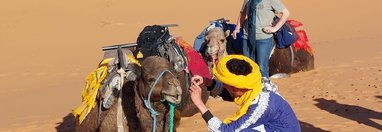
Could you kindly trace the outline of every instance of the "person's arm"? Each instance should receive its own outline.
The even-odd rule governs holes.
[[[193,76],[191,79],[191,83],[196,85],[201,86],[202,84],[206,86],[208,91],[211,91],[217,88],[218,87],[219,89],[219,87],[223,88],[223,87],[222,83],[220,87],[220,84],[216,84],[218,83],[220,83],[215,80],[216,79],[211,79],[207,78],[197,75]]]
[[[277,31],[283,26],[290,14],[289,10],[280,2],[282,1],[276,0],[272,0],[271,3],[272,8],[275,10],[275,13],[281,14],[281,17],[279,17],[279,22],[278,20],[277,24],[272,27],[271,26],[263,28],[265,29],[263,30],[267,33],[273,33]]]
[[[288,17],[289,17],[290,13],[288,9],[287,8],[283,8],[285,9],[281,12],[281,17],[277,24],[274,26],[277,30],[276,31],[280,29],[285,22],[286,22]]]
[[[202,91],[199,85],[198,85],[194,82],[193,81],[189,89],[191,99],[196,107],[200,110],[199,111],[202,115],[208,111],[208,110],[206,106],[203,102],[201,97]]]
[[[232,34],[231,34],[234,39],[238,38],[237,37],[237,34],[240,33],[240,28],[241,28],[244,21],[247,15],[246,8],[247,8],[246,4],[248,1],[249,0],[244,0],[244,2],[242,6],[242,8],[240,12],[237,20],[235,29]]]
[[[199,86],[204,85],[206,86],[208,91],[210,91],[210,96],[217,97],[215,96],[220,96],[226,101],[234,101],[234,99],[232,97],[224,87],[223,83],[220,82],[214,79],[212,79],[204,78],[198,75],[196,75],[191,78],[191,82],[194,83]]]
[[[252,127],[254,127],[267,123],[272,115],[270,114],[270,110],[268,107],[269,98],[269,94],[262,94],[258,101],[257,99],[252,103],[248,109],[246,114],[245,114],[235,121],[230,122],[232,123],[227,124],[223,123],[219,118],[215,117],[210,113],[212,112],[207,111],[203,117],[204,118],[208,125],[209,130],[212,131],[241,131],[246,129],[250,129],[253,130]],[[207,120],[204,117],[212,117]]]
[[[239,16],[236,24],[235,31],[238,31],[239,34],[240,31],[241,26],[242,28],[241,24],[242,25],[246,17],[246,15],[245,11],[241,11],[239,14]]]

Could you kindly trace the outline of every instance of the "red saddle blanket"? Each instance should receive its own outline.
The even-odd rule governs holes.
[[[298,35],[299,36],[297,41],[293,44],[293,46],[295,49],[295,51],[299,51],[297,50],[302,49],[306,51],[311,55],[313,55],[313,51],[311,47],[310,46],[308,38],[306,33],[302,26],[303,24],[300,22],[296,20],[288,20],[288,24],[289,22],[295,29]]]
[[[176,43],[184,50],[187,57],[188,67],[189,72],[190,70],[191,75],[199,75],[206,78],[212,79],[211,75],[206,64],[201,56],[197,51],[193,49],[194,48],[182,39],[183,38],[177,37],[176,39]]]

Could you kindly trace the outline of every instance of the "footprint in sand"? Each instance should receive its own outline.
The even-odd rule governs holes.
[[[113,20],[103,20],[100,22],[101,26],[101,27],[105,27],[118,26],[122,26],[127,24],[120,22],[116,22]]]

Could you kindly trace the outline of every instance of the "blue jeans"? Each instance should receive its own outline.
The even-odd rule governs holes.
[[[257,39],[255,44],[251,44],[248,39],[243,39],[243,54],[248,57],[255,61],[259,66],[262,77],[270,78],[269,77],[269,66],[268,68],[269,63],[269,59],[270,53],[272,49],[273,45],[273,37],[271,37],[271,38],[259,40],[258,41]]]

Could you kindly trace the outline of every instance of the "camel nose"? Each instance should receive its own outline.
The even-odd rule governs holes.
[[[168,82],[168,88],[161,93],[165,94],[165,99],[169,102],[176,104],[178,104],[182,101],[181,100],[182,89],[181,89],[179,81],[176,79],[170,79]]]
[[[182,94],[182,90],[180,86],[180,82],[176,79],[172,79],[168,82],[170,86],[174,89],[175,89],[175,94],[180,96]]]

